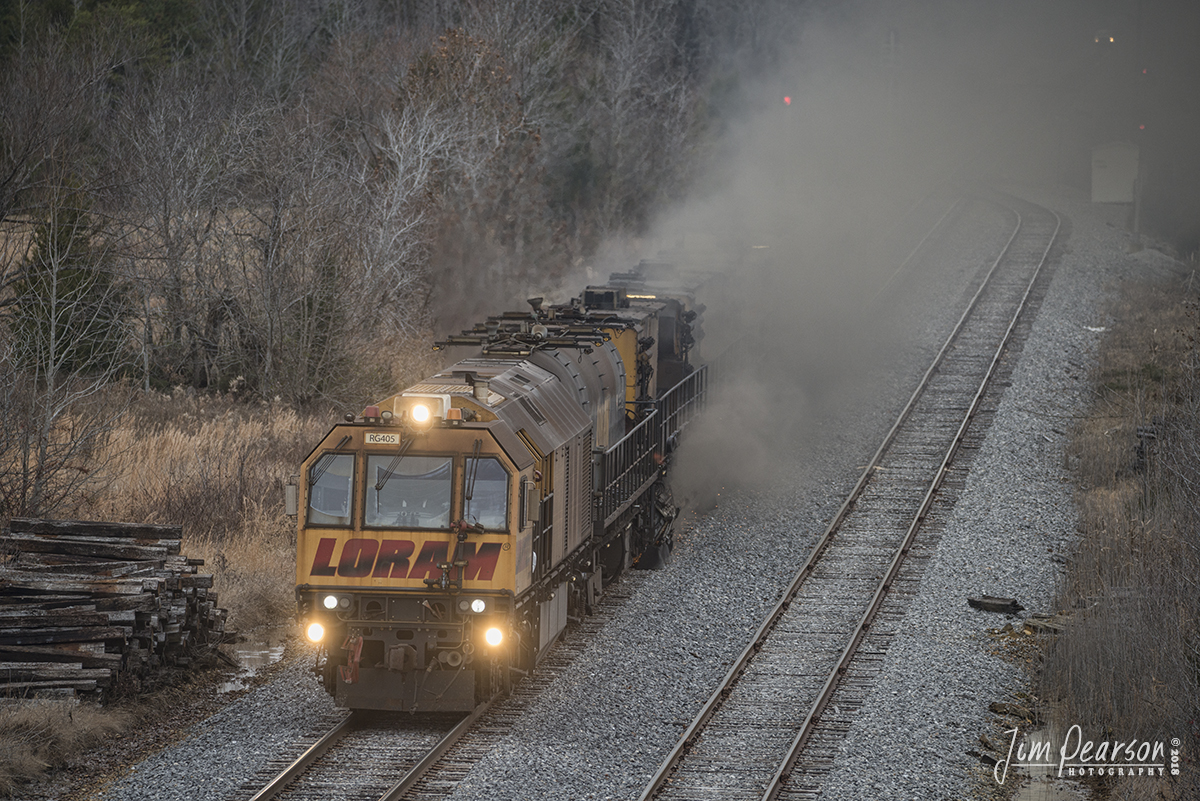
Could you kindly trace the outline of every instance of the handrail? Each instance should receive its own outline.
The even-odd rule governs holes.
[[[680,432],[703,411],[709,402],[709,393],[716,385],[717,379],[724,378],[739,361],[736,357],[745,346],[745,340],[740,340],[711,362],[698,367],[665,392],[655,401],[653,410],[621,439],[605,450],[600,458],[600,479],[597,522],[607,525],[615,515],[624,510],[659,472],[669,449]]]
[[[656,409],[640,422],[624,437],[604,452],[602,459],[604,477],[607,482],[602,489],[599,520],[606,523],[611,516],[636,495],[637,491],[658,472],[661,463],[653,457],[662,453],[662,430],[659,413]]]
[[[708,366],[704,365],[695,370],[666,392],[656,403],[656,409],[662,421],[663,431],[660,438],[665,442],[677,434],[702,411],[705,405],[709,374]]]

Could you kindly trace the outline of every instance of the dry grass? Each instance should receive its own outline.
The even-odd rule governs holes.
[[[189,556],[203,558],[216,577],[215,585],[220,593],[220,605],[231,610],[230,622],[233,628],[243,631],[285,623],[295,612],[295,519],[284,515],[279,503],[248,501],[240,529],[234,531],[189,537],[186,544]]]
[[[126,415],[96,459],[108,469],[59,514],[64,517],[183,524],[185,554],[204,559],[223,606],[230,610],[229,626],[240,631],[286,622],[294,612],[295,519],[284,515],[283,487],[316,441],[323,435],[333,414],[301,415],[294,411],[241,402],[231,397],[199,397],[180,392],[172,396],[154,394],[142,397]],[[64,762],[64,757],[91,747],[128,724],[128,715],[76,702],[31,700],[0,707],[0,795],[11,795],[17,787]]]
[[[291,409],[239,403],[227,398],[189,397],[181,394],[172,400],[158,395],[139,402],[126,425],[115,432],[111,446],[119,456],[111,471],[114,477],[94,501],[97,513],[145,522],[183,523],[189,536],[217,536],[241,530],[252,500],[276,501],[282,509],[283,486],[325,428],[324,420],[304,418]]]
[[[184,525],[184,553],[192,557],[204,558],[222,605],[230,610],[230,626],[242,631],[286,620],[293,610],[295,519],[284,516],[284,487],[315,442],[326,432],[332,414],[302,415],[291,409],[240,402],[231,397],[194,396],[180,391],[171,396],[153,394],[139,400],[109,443],[111,466],[104,484],[95,484],[72,512],[84,518]]]
[[[173,396],[155,395],[144,397],[131,409],[98,458],[109,462],[105,479],[94,483],[61,516],[83,518],[184,524],[184,553],[205,560],[222,605],[230,610],[230,626],[241,631],[286,622],[294,612],[295,519],[283,514],[283,487],[316,441],[324,434],[333,414],[303,416],[294,411],[243,403],[229,397],[197,397],[180,392]],[[0,707],[0,796],[18,795],[21,787],[129,725],[130,715],[87,704],[32,699]]]
[[[21,785],[84,750],[125,729],[129,720],[128,716],[87,703],[63,700],[30,700],[15,704],[0,705],[0,795],[12,796]]]
[[[1134,287],[1112,314],[1116,321],[1103,344],[1097,378],[1098,394],[1090,415],[1076,429],[1069,454],[1077,469],[1082,542],[1059,591],[1059,608],[1073,612],[1067,630],[1048,646],[1042,676],[1043,694],[1054,703],[1059,722],[1078,723],[1099,735],[1168,742],[1179,737],[1189,758],[1179,788],[1200,780],[1194,753],[1200,744],[1200,593],[1196,592],[1200,566],[1200,358],[1197,348],[1197,325],[1181,290],[1161,287]],[[1115,779],[1106,788],[1114,798],[1152,798],[1159,790],[1153,782]]]

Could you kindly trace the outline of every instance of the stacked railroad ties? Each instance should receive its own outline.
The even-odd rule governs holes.
[[[218,608],[211,576],[196,573],[203,560],[180,556],[181,526],[13,519],[8,530],[0,530],[0,696],[100,694],[120,680],[136,686],[160,667],[189,665],[194,658],[233,636],[225,630],[226,610]]]

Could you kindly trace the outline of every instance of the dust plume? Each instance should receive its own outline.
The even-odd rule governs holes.
[[[871,2],[815,3],[793,51],[777,73],[746,88],[725,141],[700,193],[658,220],[657,242],[683,262],[694,247],[723,251],[734,295],[708,304],[704,358],[713,359],[723,344],[748,333],[761,344],[753,372],[740,378],[685,440],[673,480],[678,501],[703,507],[721,487],[754,486],[809,447],[826,412],[866,393],[898,392],[894,386],[872,386],[870,376],[904,347],[917,322],[892,313],[889,298],[903,287],[888,280],[955,191],[977,183],[1010,188],[1028,185],[1079,193],[1090,186],[1091,147],[1103,142],[1137,137],[1139,119],[1181,103],[1197,57],[1181,44],[1159,51],[1172,21],[1193,31],[1198,14],[1149,0],[1140,4],[1069,2]],[[1136,68],[1150,52],[1159,65],[1173,65],[1177,73],[1155,98],[1139,97]],[[1172,149],[1167,142],[1145,139],[1143,163],[1161,162]],[[1167,184],[1161,171],[1145,190]],[[1174,206],[1191,203],[1178,195]]]

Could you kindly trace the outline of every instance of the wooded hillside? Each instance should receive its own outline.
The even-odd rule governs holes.
[[[470,2],[147,0],[142,2],[0,2],[0,372],[13,377],[0,390],[0,516],[46,513],[78,486],[133,391],[185,387],[300,405],[324,401],[359,403],[419,371],[428,333],[455,327],[482,309],[552,287],[608,238],[640,234],[660,206],[683,194],[729,109],[738,82],[771,66],[802,10],[780,1],[613,0]]]

